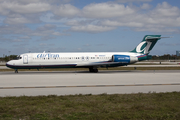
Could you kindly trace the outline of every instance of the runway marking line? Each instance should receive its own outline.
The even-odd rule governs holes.
[[[22,87],[0,87],[0,89],[24,89],[39,88],[68,88],[72,87],[70,88],[75,87],[116,87],[131,86],[158,86],[173,85],[180,85],[180,83],[169,83],[167,84],[136,84],[122,85],[85,85],[71,86],[36,86],[32,87],[34,86]]]

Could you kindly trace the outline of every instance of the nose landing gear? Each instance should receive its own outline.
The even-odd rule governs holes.
[[[18,73],[18,71],[19,70],[15,69],[15,73]]]

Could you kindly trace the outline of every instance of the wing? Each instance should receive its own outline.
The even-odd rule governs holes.
[[[122,62],[94,62],[92,63],[79,63],[75,66],[80,67],[88,67],[92,66],[95,67],[93,66],[100,67],[104,66],[104,67],[112,65],[116,65],[123,64]]]

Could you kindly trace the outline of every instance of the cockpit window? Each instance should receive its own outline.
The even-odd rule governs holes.
[[[22,59],[22,58],[19,54],[16,58],[16,60]]]

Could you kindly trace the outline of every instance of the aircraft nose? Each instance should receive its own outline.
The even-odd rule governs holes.
[[[9,61],[5,64],[8,65],[12,64],[11,63],[11,61]]]
[[[12,65],[12,61],[10,61],[6,63],[6,66],[9,67]]]

